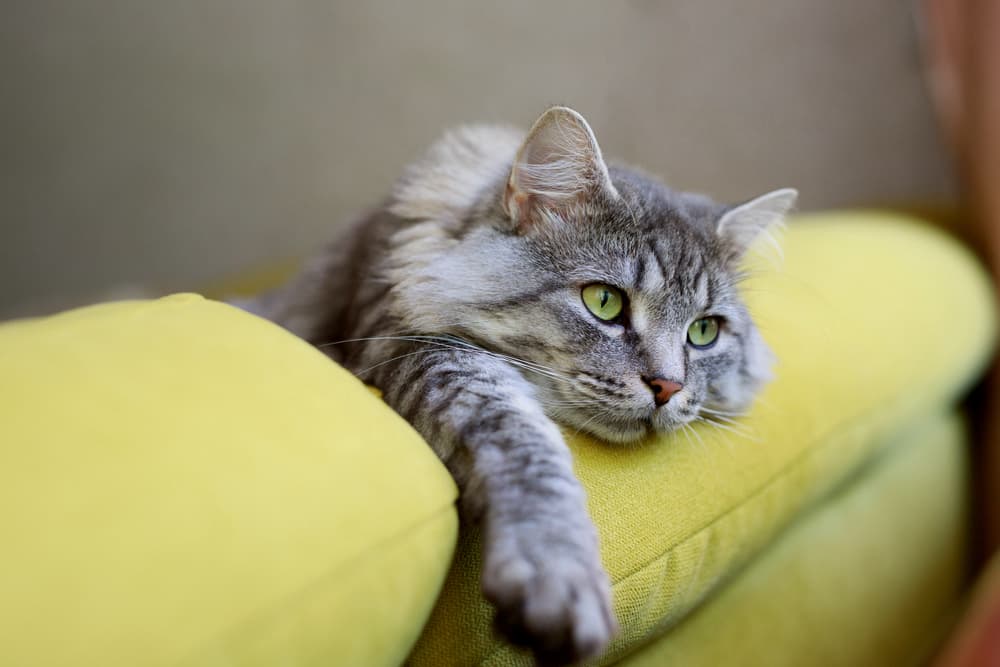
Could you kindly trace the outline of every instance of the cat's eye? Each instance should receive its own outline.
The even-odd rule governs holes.
[[[719,334],[719,319],[715,317],[705,317],[694,321],[690,326],[687,334],[688,342],[693,346],[697,348],[705,348],[709,347],[715,343]]]
[[[594,284],[584,287],[581,293],[583,303],[594,316],[603,321],[609,322],[619,317],[624,309],[625,300],[621,291],[614,287],[603,284]]]

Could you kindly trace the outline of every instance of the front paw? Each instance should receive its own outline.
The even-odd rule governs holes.
[[[612,610],[610,584],[601,563],[595,541],[591,539],[574,542],[564,534],[552,534],[552,529],[543,530],[531,525],[519,525],[502,531],[487,543],[482,581],[484,594],[496,607],[496,626],[511,642],[530,649],[540,664],[568,664],[594,657],[602,652],[618,629]]]

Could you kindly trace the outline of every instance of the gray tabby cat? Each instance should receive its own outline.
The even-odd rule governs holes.
[[[403,174],[386,202],[343,233],[290,284],[257,300],[249,308],[313,343],[363,379],[383,389],[384,399],[419,431],[450,470],[461,490],[463,513],[484,526],[483,593],[496,607],[497,626],[514,642],[531,648],[540,661],[565,662],[598,655],[616,632],[609,585],[581,487],[573,475],[571,455],[553,420],[619,444],[678,428],[705,413],[731,415],[745,409],[769,374],[770,355],[737,292],[740,259],[756,236],[779,224],[796,199],[795,190],[778,190],[736,207],[726,207],[699,195],[674,192],[637,170],[607,165],[587,121],[572,109],[556,107],[544,112],[527,135],[505,127],[475,126],[449,132]]]

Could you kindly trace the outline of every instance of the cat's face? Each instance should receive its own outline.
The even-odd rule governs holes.
[[[745,409],[769,376],[770,354],[740,298],[730,251],[714,229],[725,209],[701,197],[675,194],[634,172],[612,169],[611,176],[620,198],[579,211],[589,219],[553,226],[518,243],[517,276],[510,275],[511,307],[489,312],[475,324],[477,334],[485,345],[552,370],[552,374],[524,370],[550,415],[564,423],[612,441],[631,441],[653,432],[671,430],[709,413],[729,417]]]
[[[769,376],[770,354],[740,298],[738,264],[749,242],[769,225],[776,224],[794,199],[794,191],[778,191],[733,210],[698,195],[675,193],[645,175],[629,169],[606,169],[588,128],[573,136],[579,116],[559,117],[550,137],[534,129],[518,156],[529,173],[527,178],[515,168],[505,186],[479,209],[477,221],[433,267],[433,277],[412,294],[434,295],[447,307],[434,324],[440,332],[456,334],[520,362],[523,376],[534,385],[546,412],[556,420],[609,441],[624,442],[680,427],[705,415],[727,418],[745,409]],[[554,162],[562,169],[586,170],[575,183],[568,174],[536,168]],[[577,188],[562,196],[558,188]]]

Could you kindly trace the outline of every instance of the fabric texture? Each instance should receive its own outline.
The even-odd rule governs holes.
[[[396,665],[403,660],[421,628],[443,580],[456,537],[455,486],[444,469],[415,432],[357,380],[314,349],[275,326],[225,305],[182,294],[159,301],[101,305],[45,319],[0,325],[0,532],[4,565],[0,570],[0,665]]]
[[[813,512],[803,517],[714,597],[661,638],[622,661],[630,667],[739,665],[743,667],[800,667],[804,665],[854,667],[925,664],[943,636],[961,600],[965,583],[969,511],[967,441],[962,421],[954,415],[932,416],[914,425],[852,483],[843,487]]]
[[[909,218],[876,211],[799,216],[791,222],[783,240],[785,261],[775,264],[759,259],[745,288],[749,304],[779,361],[775,379],[748,416],[736,425],[698,425],[697,435],[673,434],[639,448],[611,447],[568,433],[600,536],[604,561],[612,579],[615,605],[622,631],[603,660],[610,663],[669,629],[767,544],[793,518],[816,504],[878,452],[879,445],[904,425],[954,403],[981,371],[993,347],[995,320],[990,282],[969,253],[950,238]],[[480,539],[474,530],[465,530],[443,594],[410,659],[414,665],[456,664],[527,665],[528,657],[499,642],[490,632],[490,608],[478,591]]]

